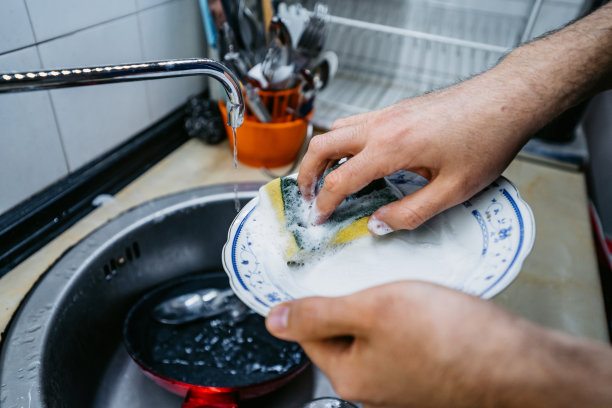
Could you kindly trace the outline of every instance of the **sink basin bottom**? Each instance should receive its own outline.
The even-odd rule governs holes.
[[[0,406],[9,408],[26,406],[31,407],[177,407],[181,405],[182,398],[165,391],[146,377],[131,359],[122,344],[122,325],[128,310],[142,295],[161,283],[180,276],[222,271],[221,254],[229,226],[236,215],[236,199],[242,206],[256,195],[259,184],[213,186],[187,191],[148,202],[119,216],[92,233],[64,254],[43,276],[28,295],[10,323],[0,351]],[[246,401],[240,406],[298,407],[314,398],[335,395],[327,379],[316,367],[310,367],[287,385],[271,394],[252,401]]]

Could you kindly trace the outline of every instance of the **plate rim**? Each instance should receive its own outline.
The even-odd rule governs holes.
[[[524,225],[522,229],[524,235],[512,262],[503,274],[488,288],[483,291],[478,297],[485,299],[490,299],[508,287],[516,278],[522,269],[523,263],[532,250],[535,243],[535,220],[533,212],[528,204],[522,197],[516,185],[507,178],[503,176],[499,176],[489,187],[494,186],[495,184],[499,185],[502,190],[502,194],[508,199],[517,215],[518,221]],[[529,223],[525,223],[526,218],[525,214],[529,216]],[[512,189],[515,196],[508,192],[508,188]],[[504,195],[504,190],[508,195]]]
[[[531,208],[521,195],[516,185],[504,176],[499,176],[497,179],[469,199],[457,205],[466,203],[488,188],[496,188],[510,203],[520,224],[523,235],[513,259],[502,275],[490,286],[480,293],[473,295],[485,299],[491,299],[509,286],[516,278],[521,271],[525,260],[531,252],[535,243],[536,228],[534,215]],[[256,312],[265,317],[272,306],[258,298],[244,283],[239,275],[237,265],[234,258],[236,242],[240,234],[238,232],[254,210],[256,209],[259,202],[259,194],[248,202],[236,216],[228,229],[227,238],[222,250],[222,265],[229,278],[231,288],[241,300]]]
[[[237,231],[242,223],[247,219],[249,214],[256,208],[259,201],[259,195],[249,201],[235,217],[231,224],[227,234],[227,239],[223,247],[222,254],[222,260],[223,268],[229,278],[230,286],[238,298],[240,298],[246,305],[259,314],[265,317],[269,309],[266,305],[249,290],[237,273],[233,273],[235,264],[233,257],[235,243],[238,237],[237,233],[232,234],[233,231]],[[247,292],[250,296],[245,296]],[[250,206],[251,208],[247,211]]]

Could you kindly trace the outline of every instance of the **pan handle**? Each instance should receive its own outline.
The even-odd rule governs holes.
[[[196,390],[191,389],[188,392],[182,405],[182,408],[238,408],[238,406],[234,393],[221,393],[199,392]]]

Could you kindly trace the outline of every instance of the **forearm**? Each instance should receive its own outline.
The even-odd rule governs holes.
[[[602,7],[595,12],[555,33],[515,49],[495,68],[475,79],[484,83],[491,93],[488,99],[487,109],[495,109],[496,120],[506,121],[513,124],[518,132],[527,138],[544,125],[567,109],[587,98],[612,86],[612,2]]]
[[[612,350],[607,345],[575,338],[562,333],[537,327],[529,323],[522,323],[529,326],[524,332],[523,341],[519,342],[518,354],[508,355],[513,359],[504,367],[497,367],[499,378],[503,379],[493,389],[491,394],[497,393],[498,399],[492,395],[490,401],[495,401],[494,406],[515,407],[537,406],[558,407],[612,407]]]
[[[471,197],[498,177],[534,133],[568,108],[587,97],[612,85],[612,3],[555,34],[518,48],[494,68],[467,81],[415,98],[410,98],[381,110],[362,114],[336,121],[332,131],[313,139],[301,163],[298,181],[302,194],[309,200],[314,199],[317,184],[326,168],[347,156],[348,162],[332,172],[316,195],[317,220],[327,219],[347,195],[354,193],[373,180],[403,169],[417,173],[431,181],[426,187],[378,210],[371,217],[371,232],[376,235],[394,230],[415,228],[436,214]]]

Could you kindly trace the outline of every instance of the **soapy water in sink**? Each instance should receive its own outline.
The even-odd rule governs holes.
[[[279,340],[270,335],[265,328],[263,318],[253,312],[249,312],[238,320],[230,318],[229,313],[221,315],[217,318],[197,321],[177,326],[159,324],[155,321],[154,340],[151,345],[149,361],[156,363],[156,371],[162,375],[191,384],[210,386],[235,386],[263,382],[290,371],[304,362],[306,358],[301,348],[297,344]]]

